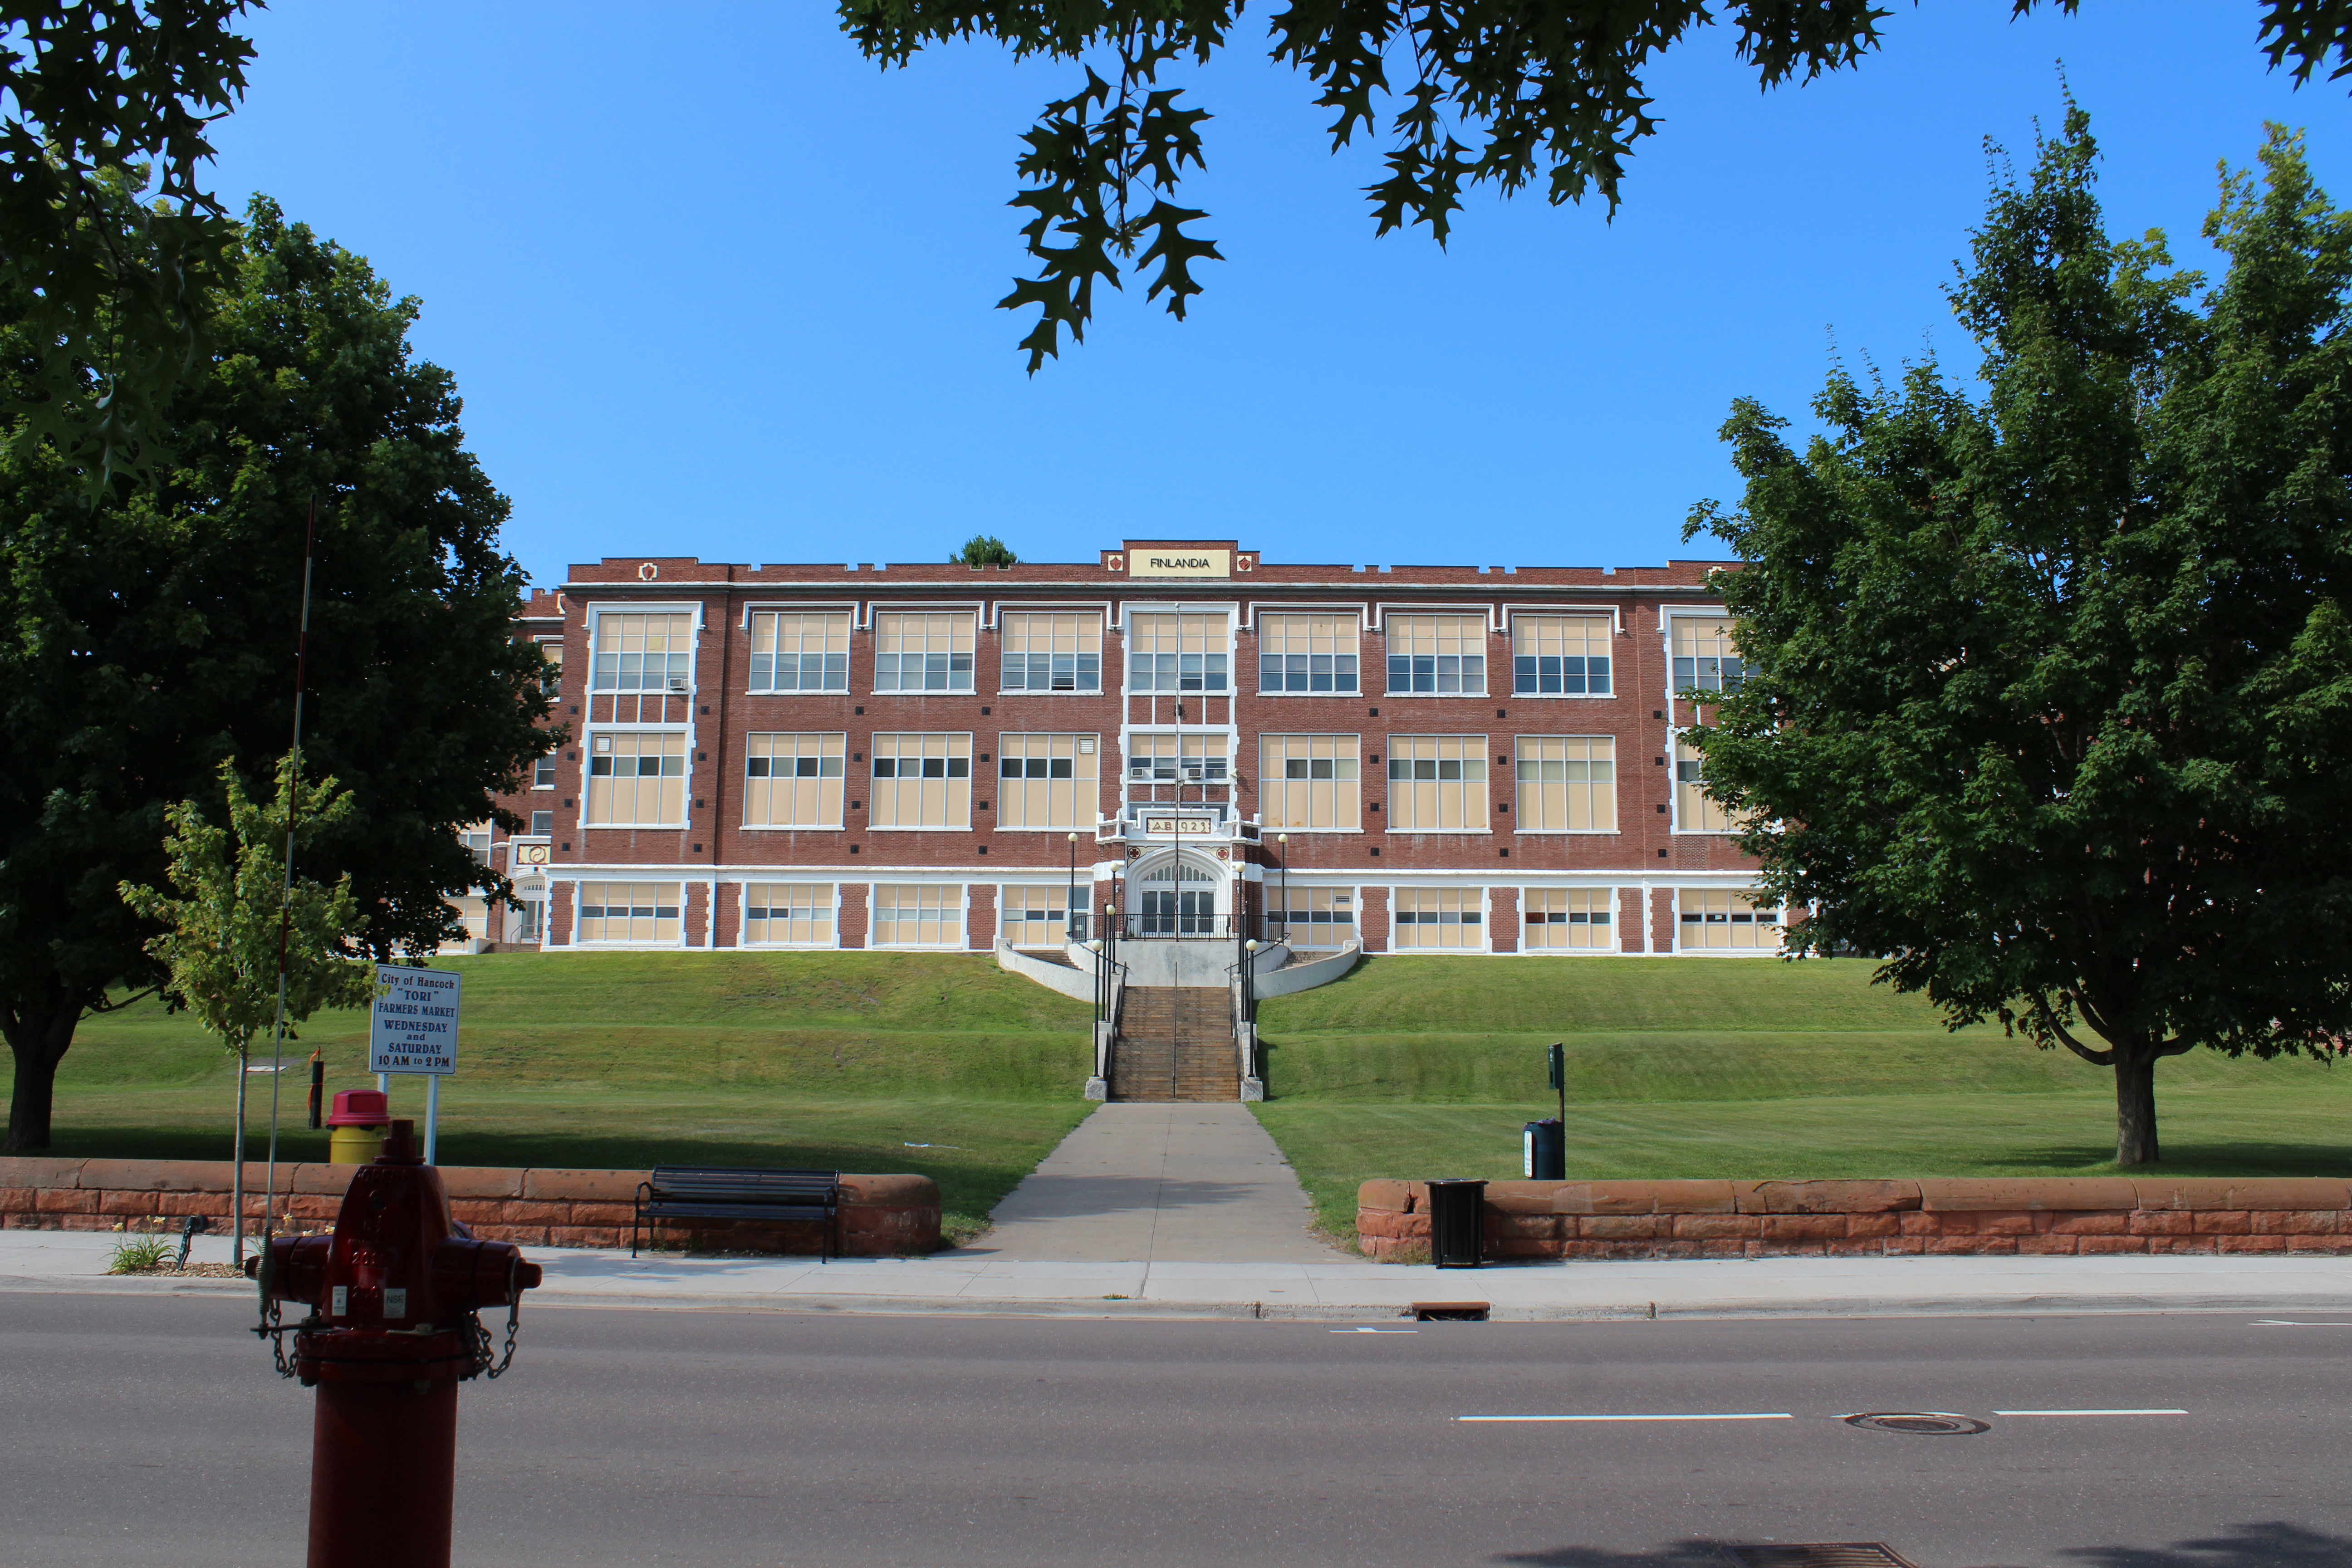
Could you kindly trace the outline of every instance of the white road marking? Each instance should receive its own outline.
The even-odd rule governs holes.
[[[1419,1332],[1414,1329],[1389,1329],[1368,1327],[1332,1329],[1327,1331],[1337,1334],[1411,1334]]]
[[[1992,1412],[1995,1415],[2018,1417],[2035,1416],[2116,1416],[2185,1415],[2189,1412],[2180,1408],[2082,1408],[2078,1409],[2047,1409],[1996,1410]]]
[[[2352,1322],[2308,1322],[2294,1321],[2261,1320],[2250,1326],[2263,1327],[2320,1327],[2334,1328],[2338,1327],[2352,1328]]]
[[[1456,1416],[1455,1421],[1468,1423],[1505,1423],[1743,1421],[1795,1419],[1791,1413],[1687,1413],[1684,1414],[1581,1414],[1561,1415],[1490,1415]]]

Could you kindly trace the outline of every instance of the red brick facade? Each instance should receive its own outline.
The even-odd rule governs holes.
[[[1132,542],[1085,564],[744,566],[657,555],[576,566],[561,591],[535,595],[519,631],[562,650],[558,716],[571,732],[549,775],[506,804],[546,828],[492,847],[535,910],[495,913],[492,937],[554,951],[582,947],[908,946],[987,950],[1000,928],[1034,945],[1048,922],[1019,920],[1023,889],[1055,905],[1073,882],[1085,909],[1163,911],[1227,934],[1281,935],[1286,909],[1302,946],[1360,940],[1367,951],[1636,952],[1771,951],[1770,911],[1698,916],[1696,908],[1746,910],[1748,867],[1726,836],[1686,821],[1692,795],[1675,790],[1675,730],[1692,711],[1672,699],[1671,625],[1721,612],[1706,562],[1633,569],[1314,566],[1270,563],[1230,542]],[[877,736],[945,737],[965,752],[968,827],[878,825],[877,773]],[[1079,738],[1097,771],[1093,801],[1045,830],[1004,826],[1006,736]],[[1008,616],[1076,613],[1100,616],[1098,690],[1008,689],[1003,669]],[[779,736],[838,749],[837,819],[817,826],[752,826],[754,747]],[[1358,772],[1354,826],[1293,826],[1269,818],[1266,735],[1309,738]],[[1325,616],[1353,637],[1357,690],[1270,692],[1261,683],[1262,635],[1271,616]],[[909,614],[969,617],[966,690],[877,690],[877,630]],[[758,617],[846,616],[846,673],[836,689],[755,690]],[[1606,634],[1607,692],[1567,695],[1516,689],[1514,633],[1538,616]],[[1534,831],[1525,763],[1536,741],[1561,736],[1601,762],[1544,764],[1570,779],[1613,774],[1585,809],[1614,818],[1600,829]],[[1408,830],[1395,769],[1470,768],[1470,761],[1407,763],[1403,752],[1475,760],[1486,800],[1460,830]],[[1387,659],[1415,625],[1460,629],[1459,654],[1484,658],[1483,681],[1448,676],[1460,691],[1393,690]],[[1138,616],[1187,616],[1223,669],[1165,662],[1180,689],[1143,690],[1129,670]],[[590,819],[591,766],[622,769],[618,787],[637,802],[630,826]],[[621,655],[623,626],[678,628],[684,652]],[[1178,782],[1136,780],[1137,748],[1169,747]],[[1201,746],[1225,757],[1223,773],[1184,773]],[[665,746],[684,773],[672,781],[652,772]],[[1328,922],[1308,929],[1304,906],[1320,893]],[[1574,945],[1542,920],[1578,921]],[[1155,561],[1192,575],[1149,576]]]

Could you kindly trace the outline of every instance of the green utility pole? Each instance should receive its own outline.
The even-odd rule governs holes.
[[[1548,1066],[1549,1086],[1558,1092],[1560,1120],[1564,1131],[1565,1117],[1565,1078],[1564,1042],[1556,1042],[1548,1047]]]

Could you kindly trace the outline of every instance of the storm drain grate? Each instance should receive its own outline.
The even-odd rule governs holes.
[[[1486,1321],[1489,1320],[1490,1304],[1484,1301],[1412,1302],[1411,1311],[1416,1321]]]
[[[1990,1424],[1979,1419],[1956,1413],[1905,1412],[1876,1412],[1853,1415],[1843,1417],[1846,1424],[1863,1429],[1918,1435],[1980,1435],[1990,1430]]]
[[[1723,1549],[1736,1568],[1915,1568],[1914,1564],[1883,1543],[1840,1543],[1736,1545]]]

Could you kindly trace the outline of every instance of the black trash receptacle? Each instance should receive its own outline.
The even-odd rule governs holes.
[[[1523,1174],[1529,1180],[1562,1180],[1565,1173],[1564,1126],[1557,1118],[1527,1122],[1523,1129]]]
[[[1438,1268],[1476,1268],[1482,1262],[1483,1196],[1486,1181],[1458,1180],[1433,1180],[1426,1184],[1429,1197],[1433,1261]]]

